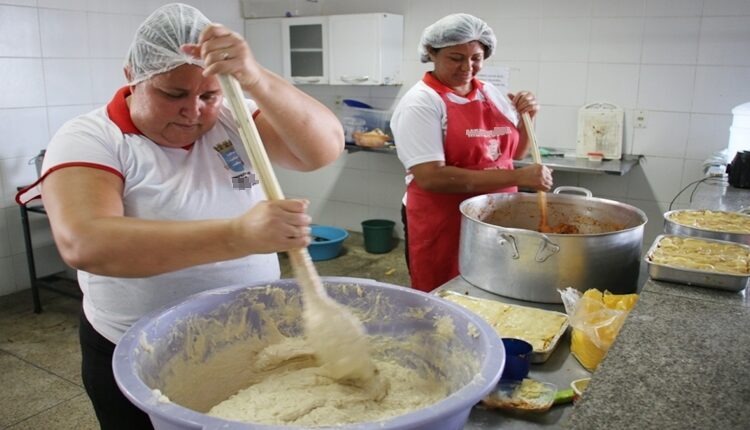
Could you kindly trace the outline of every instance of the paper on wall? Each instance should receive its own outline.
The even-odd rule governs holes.
[[[482,69],[476,76],[482,81],[489,82],[496,86],[502,93],[506,93],[508,91],[508,87],[510,71],[510,67],[500,66],[489,66],[485,65]]]

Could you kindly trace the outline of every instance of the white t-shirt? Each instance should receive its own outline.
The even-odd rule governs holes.
[[[108,171],[122,178],[124,182],[123,200],[125,216],[156,220],[193,220],[227,218],[240,215],[266,197],[256,179],[230,110],[222,106],[216,125],[188,148],[168,148],[156,144],[140,133],[130,120],[124,98],[127,93],[121,90],[109,105],[69,121],[53,137],[45,155],[41,181],[51,171],[69,166],[87,166]],[[202,265],[146,278],[114,278],[78,271],[78,280],[84,294],[83,307],[87,318],[98,332],[115,344],[128,328],[145,314],[195,293],[219,287],[280,278],[280,272],[277,255],[273,253]],[[39,195],[39,187],[33,187],[19,200],[26,201]],[[257,109],[255,103],[248,100],[251,113]]]
[[[408,186],[413,176],[407,172],[412,166],[426,162],[439,161],[445,161],[444,146],[447,124],[447,111],[445,103],[438,93],[421,79],[402,98],[393,113],[390,126],[392,130],[398,156],[407,171],[406,182]],[[482,81],[484,92],[490,100],[513,124],[518,125],[519,115],[507,96],[491,83]],[[473,100],[448,92],[448,98],[457,103],[462,104]],[[485,100],[482,91],[475,91],[476,99]]]

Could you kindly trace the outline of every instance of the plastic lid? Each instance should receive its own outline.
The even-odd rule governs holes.
[[[346,106],[358,108],[370,109],[374,108],[370,105],[356,100],[350,99],[343,99],[343,101]]]

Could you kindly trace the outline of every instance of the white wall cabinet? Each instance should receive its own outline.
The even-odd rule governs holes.
[[[284,76],[283,59],[282,36],[282,18],[266,18],[262,19],[251,19],[245,20],[244,28],[245,32],[245,38],[249,44],[255,58],[262,66],[279,75]]]
[[[282,38],[283,76],[292,82],[298,84],[327,84],[329,80],[328,75],[328,36],[327,29],[328,21],[326,16],[312,17],[288,18],[282,19]]]
[[[245,35],[257,60],[265,67],[296,84],[371,85],[402,85],[401,70],[403,34],[403,17],[399,15],[380,13],[303,17],[249,19],[245,21]]]
[[[400,71],[402,59],[403,29],[403,17],[399,15],[380,13],[368,13],[370,14],[336,15],[328,16],[329,52],[329,83],[333,85],[398,85],[402,84]]]

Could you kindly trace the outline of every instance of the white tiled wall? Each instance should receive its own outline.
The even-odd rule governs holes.
[[[626,109],[625,152],[644,154],[647,160],[624,177],[555,173],[557,184],[577,184],[589,188],[598,196],[616,199],[642,208],[652,220],[646,228],[646,242],[661,230],[660,216],[680,189],[700,176],[700,162],[713,151],[727,146],[732,107],[750,100],[750,2],[746,0],[466,0],[319,0],[317,8],[324,14],[385,11],[405,15],[403,87],[301,87],[334,109],[337,98],[357,98],[384,110],[394,108],[399,96],[431,66],[419,63],[416,48],[422,29],[447,13],[468,12],[484,18],[498,34],[498,49],[487,64],[511,67],[511,90],[526,89],[536,92],[543,106],[537,123],[539,139],[545,147],[575,148],[577,110],[584,102],[610,101]],[[169,0],[0,0],[0,80],[4,85],[0,99],[0,211],[0,296],[29,286],[18,209],[13,201],[16,187],[34,180],[36,172],[27,161],[45,147],[50,137],[67,119],[107,102],[116,88],[123,84],[122,61],[135,28],[150,11]],[[399,208],[404,189],[402,168],[395,156],[370,153],[351,153],[319,172],[304,174],[279,170],[280,179],[286,194],[311,198],[314,221],[358,230],[363,219],[379,217],[400,221]],[[40,272],[45,273],[62,269],[44,217],[33,217],[34,240]],[[243,24],[239,0],[187,0],[212,18],[242,32]],[[646,110],[647,128],[633,130],[632,121],[634,110]],[[291,9],[299,0],[257,0],[287,2]]]

